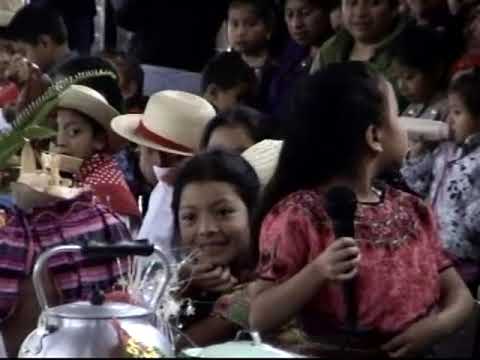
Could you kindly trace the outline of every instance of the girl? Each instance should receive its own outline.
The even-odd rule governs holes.
[[[430,209],[417,198],[388,187],[377,187],[372,180],[388,168],[400,165],[407,146],[406,136],[398,121],[396,100],[391,85],[378,75],[371,72],[365,64],[352,62],[332,65],[312,76],[294,99],[291,116],[295,121],[284,142],[276,172],[267,188],[261,215],[259,281],[251,307],[250,322],[252,328],[265,331],[276,328],[296,316],[307,334],[318,348],[338,349],[344,356],[345,346],[353,355],[403,357],[422,352],[443,336],[455,330],[471,313],[474,304],[465,286],[442,252],[435,228],[435,221]],[[333,186],[347,186],[355,193],[358,203],[355,215],[355,238],[335,238],[332,220],[326,212],[326,194]],[[351,316],[357,319],[353,324],[353,331],[346,329],[347,321]],[[354,296],[342,291],[344,283],[353,289]],[[354,308],[347,311],[346,302],[353,302]]]
[[[267,0],[262,0],[258,1],[252,0],[235,0],[230,3],[228,13],[227,23],[228,27],[228,38],[231,45],[232,49],[240,53],[245,62],[255,69],[260,69],[271,60],[269,53],[269,42],[272,36],[274,26],[275,16],[271,3]]]
[[[111,154],[115,153],[125,142],[110,129],[110,121],[119,113],[107,103],[104,97],[94,90],[82,85],[71,85],[60,97],[56,117],[57,132],[56,147],[57,152],[84,160],[80,169],[74,176],[75,180],[80,184],[90,186],[99,200],[111,207],[117,213],[126,217],[138,217],[139,213],[136,201],[129,189],[121,171],[116,162],[112,159]]]
[[[480,255],[477,240],[480,229],[479,215],[480,205],[478,198],[480,187],[477,174],[480,169],[480,106],[480,71],[476,68],[455,78],[450,87],[448,95],[449,114],[448,123],[450,128],[451,140],[439,144],[431,151],[428,146],[420,144],[412,149],[402,171],[404,178],[412,189],[429,198],[439,219],[439,234],[445,248],[456,257],[458,270],[466,282],[476,292],[480,278],[478,262]]]
[[[219,114],[207,124],[202,137],[201,144],[201,149],[214,148],[220,148],[234,152],[241,153],[256,143],[266,138],[265,123],[269,121],[266,116],[251,108],[244,106],[237,106],[230,110]]]
[[[187,162],[178,173],[174,189],[172,205],[177,241],[181,247],[191,248],[199,252],[197,260],[191,268],[193,281],[184,295],[192,298],[195,309],[195,316],[184,323],[186,335],[198,346],[204,346],[232,339],[239,330],[248,328],[248,293],[246,284],[253,279],[253,266],[251,254],[251,244],[250,223],[256,204],[260,185],[255,171],[241,156],[217,150],[195,156]]]
[[[232,49],[240,53],[244,61],[255,70],[259,83],[259,98],[260,106],[264,107],[271,79],[276,67],[270,54],[270,42],[274,30],[275,14],[272,2],[269,0],[233,0],[229,6],[227,22],[228,36]]]
[[[313,58],[324,42],[334,33],[331,25],[329,16],[330,12],[335,6],[336,0],[284,0],[280,2],[284,11],[284,18],[287,25],[288,31],[292,40],[285,50],[279,61],[279,68],[272,81],[269,92],[268,111],[277,118],[282,119],[286,104],[292,93],[297,81],[307,75]]]
[[[379,71],[390,79],[390,67],[392,60],[388,50],[389,43],[403,31],[405,23],[398,15],[398,0],[342,0],[342,9],[344,29],[339,31],[336,35],[326,42],[317,53],[311,68],[312,73],[331,63],[355,60],[369,62]]]
[[[412,26],[407,28],[393,41],[391,52],[393,60],[393,72],[397,82],[397,86],[400,92],[409,102],[409,106],[403,111],[402,115],[412,117],[426,118],[427,119],[445,121],[448,113],[446,97],[446,92],[448,84],[448,70],[453,59],[449,60],[448,45],[440,32],[426,27]]]

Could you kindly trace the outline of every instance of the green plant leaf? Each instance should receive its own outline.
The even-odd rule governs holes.
[[[23,137],[28,139],[31,140],[37,140],[35,139],[41,140],[50,138],[55,136],[56,135],[56,131],[52,129],[47,127],[34,125],[29,127],[22,131],[23,135]]]
[[[22,136],[22,132],[18,131],[11,132],[13,133],[5,135],[0,138],[0,169],[4,169],[4,168],[8,167],[8,160],[16,153],[22,148],[25,142],[25,138]]]

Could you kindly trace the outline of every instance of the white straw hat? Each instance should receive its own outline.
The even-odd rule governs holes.
[[[0,3],[0,27],[7,27],[16,13],[20,8],[24,6],[24,1],[22,0],[1,0]]]
[[[152,149],[180,155],[189,156],[198,150],[201,137],[206,124],[216,115],[215,110],[209,102],[198,96],[187,92],[167,90],[159,92],[151,96],[147,104],[144,114],[132,114],[115,117],[112,122],[111,126],[116,133],[132,142]]]
[[[242,153],[242,157],[248,161],[255,170],[260,181],[262,187],[266,186],[271,179],[276,169],[283,144],[283,141],[279,140],[264,140],[247,149]]]
[[[111,120],[115,117],[119,115],[118,111],[109,104],[105,98],[105,97],[95,90],[83,85],[71,85],[60,95],[59,102],[57,107],[76,111],[87,116],[98,123],[106,131],[108,138],[108,151],[114,153],[122,148],[122,146],[126,144],[126,141],[113,132],[110,126]]]

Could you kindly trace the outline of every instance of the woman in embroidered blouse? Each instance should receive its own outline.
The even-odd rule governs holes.
[[[331,65],[311,78],[293,100],[292,116],[295,120],[295,128],[290,129],[284,143],[275,175],[267,187],[260,218],[263,222],[260,232],[259,281],[253,295],[250,317],[250,326],[261,331],[269,331],[296,317],[313,343],[344,349],[345,340],[353,340],[352,350],[393,357],[401,357],[422,352],[442,337],[458,328],[473,310],[473,301],[462,281],[442,252],[432,213],[429,207],[417,198],[389,187],[374,187],[373,179],[388,168],[399,167],[407,147],[406,135],[399,125],[397,104],[391,85],[378,75],[371,73],[364,64],[357,62]],[[355,238],[335,238],[331,220],[325,210],[325,194],[332,186],[348,186],[354,191],[359,202],[355,217]],[[369,330],[361,339],[353,336],[345,338],[342,330],[347,314],[341,285],[352,278],[355,291],[355,301],[359,328]]]
[[[202,346],[233,339],[237,331],[248,327],[248,297],[246,284],[253,279],[253,268],[250,244],[250,220],[255,207],[260,186],[258,178],[253,168],[239,155],[218,150],[214,150],[196,156],[187,162],[177,175],[172,204],[176,234],[176,240],[182,248],[186,248],[199,253],[191,268],[193,280],[189,287],[183,295],[192,299],[196,315],[184,319],[185,332],[197,345]]]

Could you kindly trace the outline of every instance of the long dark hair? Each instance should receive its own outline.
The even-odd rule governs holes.
[[[310,76],[295,93],[288,118],[286,135],[275,174],[265,190],[261,207],[256,215],[253,228],[254,240],[258,240],[262,220],[277,202],[290,194],[300,190],[315,188],[324,184],[334,176],[345,175],[354,176],[353,172],[365,146],[365,132],[371,124],[380,124],[386,112],[386,97],[382,89],[382,78],[365,64],[360,62],[349,62],[340,64],[333,64]]]
[[[174,218],[174,224],[175,232],[174,241],[179,241],[179,212],[180,202],[183,191],[187,185],[196,182],[213,181],[224,182],[232,185],[248,210],[251,224],[257,204],[260,187],[259,179],[255,171],[249,163],[239,155],[229,152],[221,150],[212,150],[197,155],[190,159],[181,167],[176,175],[176,179],[173,192],[172,207]]]

